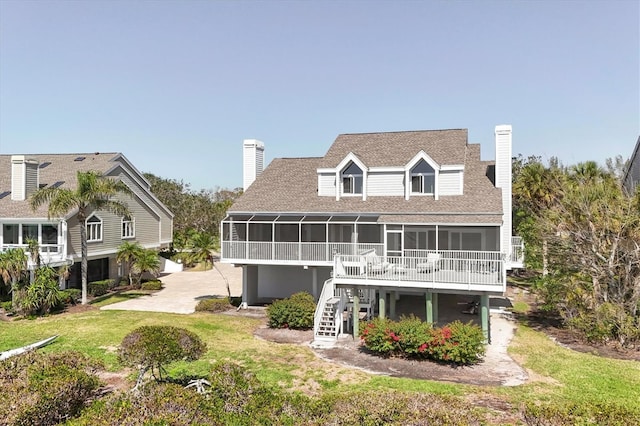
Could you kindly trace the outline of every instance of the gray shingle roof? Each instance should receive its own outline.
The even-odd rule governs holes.
[[[76,178],[77,172],[91,170],[105,173],[116,164],[112,161],[122,154],[116,153],[77,153],[73,154],[29,154],[24,157],[37,159],[40,164],[51,163],[45,167],[39,169],[39,184],[51,185],[57,182],[63,182],[59,187],[64,188],[75,188],[77,183]],[[9,194],[0,200],[0,217],[7,218],[47,218],[47,206],[41,206],[35,213],[29,205],[28,200],[20,201],[14,201]],[[11,190],[11,155],[0,155],[0,193]],[[73,161],[81,157],[85,158],[81,161]]]
[[[465,149],[467,145],[468,133],[466,129],[455,129],[451,130],[435,130],[350,134],[343,134],[338,136],[320,163],[319,167],[336,167],[351,151],[368,167],[389,166],[405,166],[421,149],[441,165],[463,164],[465,157]]]
[[[275,158],[262,174],[232,206],[230,213],[342,213],[412,215],[416,214],[433,215],[434,222],[440,222],[451,215],[450,223],[491,223],[500,224],[502,220],[501,190],[495,187],[490,178],[490,169],[494,162],[480,162],[480,146],[466,144],[467,130],[447,130],[441,131],[399,132],[387,134],[340,135],[324,158]],[[337,201],[332,197],[317,195],[317,169],[321,167],[335,167],[349,152],[353,152],[368,166],[403,166],[422,149],[440,164],[465,164],[463,196],[441,196],[438,201],[430,197],[412,197],[408,200],[398,196],[370,196],[364,201],[360,198],[344,197]],[[403,136],[408,137],[405,147]]]

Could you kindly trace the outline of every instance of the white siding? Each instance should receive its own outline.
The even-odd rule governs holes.
[[[462,171],[441,171],[438,177],[439,179],[438,184],[439,196],[452,195],[462,195]]]
[[[258,299],[264,299],[283,298],[288,297],[297,292],[304,291],[312,293],[312,270],[297,266],[258,265]],[[320,290],[325,280],[329,278],[331,267],[326,268],[317,268],[317,279],[318,289]]]
[[[335,197],[336,193],[335,174],[318,174],[318,196],[331,196]]]
[[[385,173],[368,172],[367,193],[368,196],[404,196],[404,172],[383,172]]]

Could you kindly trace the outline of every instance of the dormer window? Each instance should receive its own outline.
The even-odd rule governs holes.
[[[420,194],[433,195],[435,191],[435,170],[423,159],[418,162],[411,170],[411,194]]]
[[[361,195],[363,191],[363,173],[361,169],[353,162],[351,162],[348,167],[345,168],[342,173],[342,193],[346,195],[347,194]]]

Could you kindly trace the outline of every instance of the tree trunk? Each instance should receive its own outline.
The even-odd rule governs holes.
[[[88,264],[87,257],[88,257],[87,250],[87,241],[86,220],[86,216],[83,210],[81,209],[78,214],[78,219],[80,223],[81,252],[81,272],[82,294],[82,298],[81,303],[85,306],[87,303],[87,268]]]

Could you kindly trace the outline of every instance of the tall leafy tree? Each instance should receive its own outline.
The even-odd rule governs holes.
[[[174,220],[174,247],[181,249],[187,247],[187,242],[194,233],[209,233],[214,237],[218,236],[220,223],[225,216],[228,209],[236,198],[242,194],[242,188],[228,189],[218,188],[195,191],[191,189],[189,184],[180,181],[162,178],[146,172],[145,177],[151,184],[151,190],[161,202],[167,206],[175,215]]]
[[[555,268],[564,278],[553,283],[556,307],[568,322],[583,331],[587,337],[595,340],[615,338],[623,345],[640,340],[640,227],[640,213],[638,196],[630,196],[624,193],[616,176],[590,162],[570,168],[562,187],[561,195],[553,206],[551,213],[540,220],[548,222],[546,229],[555,231],[546,235],[557,258],[554,263]]]
[[[77,187],[73,189],[49,186],[36,191],[30,198],[31,208],[35,210],[42,205],[48,204],[48,217],[61,217],[75,210],[80,226],[81,256],[82,304],[87,304],[87,239],[86,220],[89,214],[95,210],[108,211],[121,216],[130,216],[127,204],[116,197],[124,195],[131,196],[131,189],[120,181],[106,177],[95,171],[78,171],[77,176]]]
[[[562,175],[559,166],[545,167],[538,157],[531,157],[525,163],[521,162],[514,177],[513,189],[514,199],[514,205],[516,209],[516,220],[517,232],[525,237],[527,245],[528,257],[535,258],[533,250],[540,242],[542,247],[541,252],[543,276],[548,274],[548,249],[545,229],[540,229],[544,222],[537,220],[547,214],[550,208],[558,199],[559,181]]]

